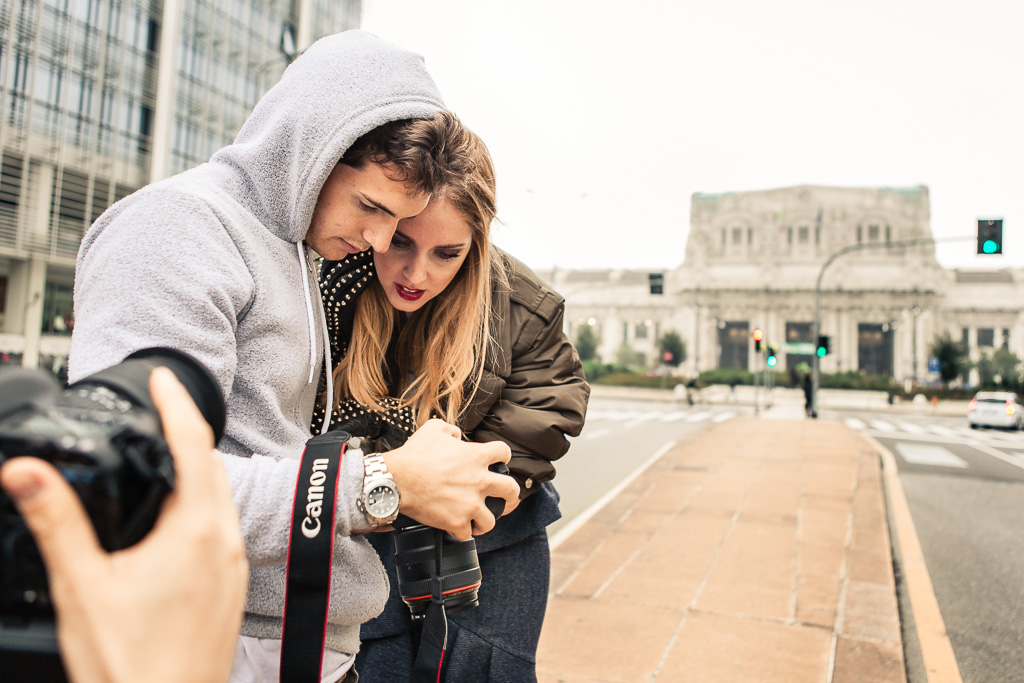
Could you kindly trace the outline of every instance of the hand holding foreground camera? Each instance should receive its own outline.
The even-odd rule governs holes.
[[[401,512],[421,523],[447,532],[460,541],[488,532],[494,527],[495,519],[484,503],[485,497],[497,497],[505,500],[505,515],[515,509],[519,500],[519,485],[510,477],[490,471],[486,468],[495,462],[507,463],[512,455],[505,442],[471,443],[462,441],[460,429],[438,419],[431,419],[415,432],[402,447],[384,454],[388,469],[394,477],[402,496]]]
[[[184,388],[169,370],[157,367],[150,378],[150,390],[160,414],[177,472],[177,488],[168,496],[160,516],[151,533],[134,547],[108,554],[100,548],[94,530],[75,494],[55,469],[38,458],[13,458],[0,471],[0,481],[17,506],[34,536],[48,568],[51,592],[56,608],[60,645],[69,678],[80,683],[95,681],[225,681],[229,673],[242,614],[248,577],[248,566],[226,475],[219,460],[213,456],[212,433]]]

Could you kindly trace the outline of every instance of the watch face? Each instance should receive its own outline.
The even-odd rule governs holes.
[[[399,498],[397,493],[394,488],[386,485],[377,485],[371,489],[366,497],[366,501],[367,511],[373,516],[379,518],[385,518],[390,516],[397,510],[399,502]]]

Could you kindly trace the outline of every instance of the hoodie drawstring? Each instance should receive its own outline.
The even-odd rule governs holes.
[[[309,278],[307,273],[312,267],[308,260],[304,245],[301,241],[296,243],[302,275],[309,328],[310,349],[309,372],[308,384],[312,384],[314,380],[316,357],[316,317],[311,300]],[[322,434],[327,432],[330,425],[330,418],[333,411],[333,378],[328,370],[326,385],[327,390],[325,415],[320,432]],[[324,346],[325,369],[331,368],[330,348],[325,316],[322,316],[321,329]]]

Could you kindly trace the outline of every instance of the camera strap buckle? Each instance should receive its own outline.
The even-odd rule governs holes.
[[[337,481],[341,462],[350,436],[345,432],[334,431],[309,439],[302,455],[295,492],[288,547],[285,601],[283,619],[280,681],[319,683],[326,632],[333,550]]]

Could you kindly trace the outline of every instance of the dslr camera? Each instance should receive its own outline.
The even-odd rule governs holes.
[[[156,366],[168,366],[187,389],[219,441],[227,421],[224,400],[217,382],[205,366],[186,354],[170,348],[151,348],[135,352],[121,363],[63,389],[53,376],[41,371],[18,368],[0,370],[0,463],[17,456],[34,456],[47,461],[57,468],[79,497],[95,529],[99,542],[106,551],[116,551],[137,543],[152,529],[165,498],[174,487],[175,475],[172,457],[163,436],[160,420],[149,392],[149,375]],[[55,654],[57,650],[53,608],[44,564],[33,538],[11,500],[0,489],[0,658],[12,662],[16,653]]]
[[[399,515],[393,526],[399,594],[409,609],[413,621],[423,620],[431,602],[442,602],[447,613],[452,614],[468,610],[479,605],[478,594],[482,578],[475,540],[458,541],[443,531],[422,524],[404,515]],[[404,444],[409,436],[373,411],[367,410],[362,414],[351,418],[339,425],[331,426],[335,430],[340,429],[358,438],[359,447],[365,453],[391,451]],[[504,499],[489,496],[484,503],[497,519],[504,509]],[[502,463],[495,463],[488,469],[503,474],[510,474],[507,466]]]

